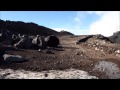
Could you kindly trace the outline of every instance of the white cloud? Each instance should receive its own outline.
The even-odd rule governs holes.
[[[59,28],[53,28],[54,30],[59,31],[63,30],[68,31],[74,34],[79,35],[96,34],[101,34],[105,36],[110,36],[115,32],[119,30],[120,30],[120,12],[118,11],[80,11],[76,13],[78,14],[73,18],[75,24],[74,25],[68,24],[72,26],[71,27],[63,26],[65,27]],[[95,15],[93,16],[97,15],[98,16],[98,20],[97,18],[96,20],[91,22],[88,27],[87,25],[86,27],[87,27],[86,29],[82,29],[82,25],[84,24],[86,20],[85,20],[88,15]]]
[[[82,32],[85,31],[85,33],[90,34],[101,34],[105,36],[110,36],[115,32],[119,30],[120,30],[120,12],[118,11],[81,11],[83,12],[79,11],[74,19],[76,22],[76,27],[80,29],[76,31]],[[100,17],[95,21],[91,22],[91,25],[90,23],[89,27],[87,26],[85,26],[89,28],[87,29],[89,30],[84,30],[82,29],[81,31],[81,28],[84,23],[84,18],[88,17],[86,16],[89,15],[96,15]]]
[[[101,15],[107,12],[105,11],[85,11],[89,14],[95,14],[100,16]]]
[[[87,33],[87,30],[78,29],[66,28],[53,28],[53,30],[55,30],[59,32],[63,30],[66,31],[67,31],[76,35],[87,35],[88,31]]]
[[[59,32],[65,29],[61,28],[53,28],[53,30],[55,30]]]
[[[119,13],[118,11],[107,11],[105,12],[104,12],[102,16],[96,21],[92,23],[91,24],[89,30],[89,34],[101,34],[105,36],[110,36],[115,32],[119,30],[120,30],[119,28],[120,26],[120,20],[119,22],[120,18]]]

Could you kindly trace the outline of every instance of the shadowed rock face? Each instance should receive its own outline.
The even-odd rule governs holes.
[[[1,45],[0,46],[0,64],[2,62],[4,58],[3,57],[4,53],[5,55],[5,50],[3,49]]]
[[[13,45],[19,42],[20,40],[20,38],[18,36],[14,35],[12,35],[12,38],[11,45]]]
[[[108,38],[100,34],[96,35],[90,35],[77,41],[76,44],[83,43],[81,42],[86,42],[88,39],[93,38],[101,40],[104,40],[111,43],[113,42]]]
[[[112,42],[109,38],[104,36],[100,34],[96,35],[95,34],[94,38],[107,41],[112,43]]]
[[[113,33],[113,35],[108,38],[114,43],[119,43],[120,45],[120,31]]]
[[[0,44],[2,41],[2,34],[0,32]]]
[[[81,39],[75,43],[78,44],[84,42],[86,42],[88,39],[93,37],[93,35],[91,35],[86,37],[82,39]]]
[[[60,43],[59,39],[55,36],[53,34],[52,36],[48,36],[45,41],[46,41],[48,47],[58,47],[58,46]]]
[[[33,46],[34,48],[39,49],[46,49],[47,47],[46,48],[46,43],[44,37],[42,36],[37,35],[37,37],[32,40]]]
[[[27,49],[31,48],[32,44],[32,42],[30,38],[26,37],[22,39],[19,41],[19,42],[14,45],[14,46],[18,48]]]
[[[3,43],[8,45],[11,44],[12,40],[12,34],[10,33],[13,33],[8,30],[4,29],[0,29],[0,43]]]

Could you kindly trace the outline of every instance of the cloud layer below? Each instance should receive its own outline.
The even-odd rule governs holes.
[[[54,30],[61,31],[61,30],[65,30],[73,33],[77,35],[86,34],[84,35],[93,34],[101,34],[105,36],[110,36],[115,32],[120,30],[120,12],[118,11],[78,11],[75,17],[74,18],[75,25],[74,25],[70,28],[65,28],[67,27],[61,28],[54,28]],[[95,18],[90,16],[95,16],[98,18],[89,23],[89,25],[86,25],[87,20],[86,17],[87,19],[89,15],[89,18]],[[80,28],[83,26],[83,25],[87,27],[87,29]]]
[[[107,12],[103,12],[99,13],[100,17],[98,20],[92,23],[91,24],[88,31],[89,31],[89,34],[101,34],[105,36],[110,36],[115,32],[119,30],[120,30],[120,19],[119,12],[117,11],[113,11],[109,12],[111,11],[105,11]],[[93,12],[96,13],[98,12]]]

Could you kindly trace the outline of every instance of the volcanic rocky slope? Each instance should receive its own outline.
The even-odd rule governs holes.
[[[59,36],[58,34],[59,43],[58,47],[46,47],[48,48],[42,50],[24,49],[14,48],[16,47],[12,46],[2,43],[0,45],[0,49],[3,50],[1,53],[4,53],[5,55],[1,54],[0,57],[1,58],[7,54],[9,55],[13,55],[13,58],[16,58],[17,55],[19,55],[19,57],[27,59],[27,61],[23,62],[5,62],[0,64],[0,75],[1,79],[4,75],[4,79],[8,75],[10,75],[10,73],[7,73],[7,70],[10,69],[15,70],[10,72],[14,74],[14,78],[19,74],[16,72],[21,72],[16,70],[26,70],[22,72],[25,74],[25,71],[30,71],[31,73],[34,71],[40,73],[39,74],[39,79],[41,74],[48,78],[61,78],[57,76],[63,73],[58,71],[60,70],[64,71],[64,74],[62,77],[64,76],[64,78],[80,78],[81,75],[78,70],[82,70],[87,72],[88,73],[93,76],[95,76],[100,79],[119,79],[120,77],[120,48],[119,39],[117,39],[117,42],[114,42],[114,36],[116,40],[116,35],[110,36],[112,37],[106,37],[102,35],[98,34],[100,35],[81,35],[77,36],[73,35],[65,35]],[[70,71],[72,71],[76,74],[75,75],[71,76],[70,77],[71,73]],[[117,34],[118,38],[119,36],[119,31]],[[58,70],[56,71],[48,71],[50,70]],[[52,76],[50,77],[49,77],[49,73]],[[5,69],[6,73],[2,71],[4,71]],[[43,75],[43,73],[45,70],[45,73]],[[67,73],[66,75],[65,73],[66,71]],[[30,34],[29,32],[28,36]],[[41,72],[42,70],[42,74],[40,72]],[[16,73],[17,73],[16,76],[15,73]],[[5,53],[4,51],[5,49]]]
[[[29,35],[39,35],[43,36],[56,35],[72,35],[70,34],[74,35],[72,33],[68,32],[65,31],[61,33],[62,32],[58,32],[52,29],[48,28],[44,26],[41,26],[37,24],[30,22],[31,23],[27,23],[20,21],[13,21],[5,20],[7,21],[0,20],[0,30],[8,30],[14,33],[14,34],[17,33]]]

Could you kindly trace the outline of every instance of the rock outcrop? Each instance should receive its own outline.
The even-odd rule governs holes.
[[[45,41],[46,41],[48,47],[58,47],[58,46],[60,43],[59,39],[57,39],[59,38],[53,35],[50,36],[48,36]]]

